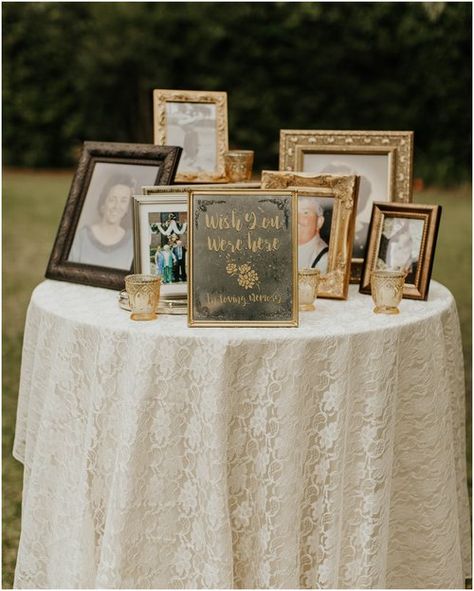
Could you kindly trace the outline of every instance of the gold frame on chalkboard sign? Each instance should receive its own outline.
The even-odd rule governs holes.
[[[248,190],[205,190],[188,191],[188,210],[190,223],[188,228],[189,248],[188,304],[188,326],[193,327],[245,327],[249,328],[256,327],[298,327],[299,323],[298,296],[297,236],[297,191],[291,190],[272,190],[266,191],[258,189]],[[291,290],[291,318],[283,320],[253,320],[249,321],[239,320],[208,320],[196,319],[194,313],[194,305],[193,290],[195,266],[193,249],[194,233],[194,200],[197,195],[210,198],[214,197],[239,196],[237,195],[260,197],[290,197],[291,209],[291,263],[292,267],[291,272],[292,285]]]

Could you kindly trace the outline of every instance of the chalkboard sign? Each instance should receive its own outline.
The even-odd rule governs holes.
[[[231,190],[220,189],[211,191],[190,191],[189,196],[189,239],[190,267],[188,309],[189,326],[298,326],[297,273],[297,193],[293,191]]]

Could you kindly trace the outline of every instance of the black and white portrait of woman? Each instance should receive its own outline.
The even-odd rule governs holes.
[[[94,168],[79,221],[67,261],[126,270],[131,268],[133,257],[132,204],[132,195],[140,191],[141,186],[149,183],[153,184],[157,174],[158,167],[109,163],[97,163]]]

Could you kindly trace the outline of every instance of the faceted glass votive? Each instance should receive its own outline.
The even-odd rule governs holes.
[[[254,156],[254,151],[250,150],[232,150],[224,153],[225,173],[228,182],[243,182],[251,179]]]
[[[299,311],[311,311],[315,310],[314,302],[317,296],[317,292],[320,276],[320,269],[304,268],[298,271],[299,306]]]
[[[405,278],[406,274],[404,271],[386,270],[376,270],[371,273],[371,290],[372,298],[375,304],[374,312],[386,314],[399,314],[398,306],[402,298]]]
[[[153,275],[134,274],[126,276],[125,281],[126,290],[128,294],[129,298],[131,313],[130,319],[134,320],[153,320],[157,318],[157,311],[160,295],[161,278]]]

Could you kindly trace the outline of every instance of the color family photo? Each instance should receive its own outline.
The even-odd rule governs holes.
[[[151,273],[161,277],[162,283],[167,284],[187,281],[187,212],[161,212],[159,213],[149,213],[150,243],[149,241],[150,264]]]

